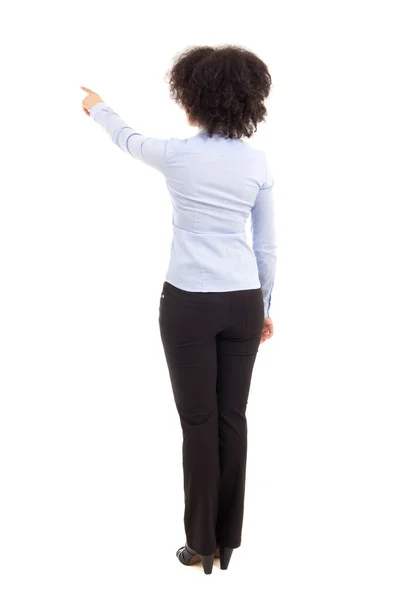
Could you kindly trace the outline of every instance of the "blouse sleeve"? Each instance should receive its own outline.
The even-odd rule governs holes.
[[[274,285],[277,255],[276,254],[277,247],[275,223],[275,207],[273,190],[274,182],[270,174],[268,166],[265,181],[261,186],[256,197],[251,214],[251,226],[253,242],[253,250],[256,257],[260,282],[264,301],[264,316],[269,318],[272,290]]]
[[[110,106],[103,102],[98,102],[89,111],[90,115],[103,129],[111,138],[114,143],[125,152],[131,155],[132,157],[145,163],[165,174],[165,161],[167,152],[168,140],[151,137],[146,137],[132,128],[125,122],[120,117]]]

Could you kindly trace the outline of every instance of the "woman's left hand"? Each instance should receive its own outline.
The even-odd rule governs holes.
[[[103,100],[98,94],[91,90],[85,87],[81,86],[81,87],[88,95],[82,101],[82,107],[85,113],[89,116],[90,116],[90,112],[89,112],[92,107],[99,102],[104,102]]]

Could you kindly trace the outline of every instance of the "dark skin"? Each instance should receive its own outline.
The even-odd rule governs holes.
[[[83,110],[87,116],[90,116],[90,110],[96,103],[104,101],[99,95],[92,90],[81,85],[81,89],[87,93],[87,95],[82,101],[82,106]],[[264,325],[261,333],[260,344],[264,343],[268,339],[272,337],[274,332],[274,328],[272,319],[265,317],[264,320]],[[198,126],[197,123],[193,123],[188,120],[189,125],[194,126]]]

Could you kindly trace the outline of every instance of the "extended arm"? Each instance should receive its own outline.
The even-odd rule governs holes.
[[[105,132],[109,134],[114,143],[134,158],[138,159],[164,173],[168,140],[159,139],[151,137],[146,137],[134,130],[123,121],[118,114],[114,112],[110,106],[103,102],[97,102],[90,110],[90,115],[95,121],[101,125]]]
[[[276,239],[273,188],[274,183],[272,179],[268,176],[265,182],[260,188],[254,205],[251,214],[251,226],[253,241],[253,250],[256,257],[260,282],[264,301],[264,317],[270,317],[270,308],[272,291],[274,283],[276,268],[276,254],[277,244]]]

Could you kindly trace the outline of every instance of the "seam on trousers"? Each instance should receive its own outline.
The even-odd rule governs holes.
[[[247,313],[246,305],[245,303],[245,299],[242,299],[243,308],[244,312],[245,320],[245,335],[247,338],[248,330]]]

